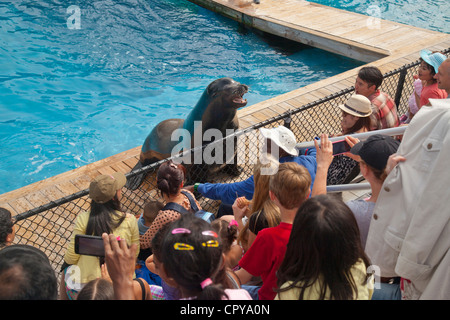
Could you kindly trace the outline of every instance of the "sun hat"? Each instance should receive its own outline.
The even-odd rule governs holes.
[[[353,94],[344,104],[340,104],[339,107],[341,109],[347,113],[357,117],[366,117],[372,114],[371,102],[368,98],[362,95],[358,94]]]
[[[293,132],[284,126],[280,126],[275,128],[266,129],[268,128],[260,128],[260,132],[264,138],[269,139],[289,154],[294,156],[298,156],[298,151],[295,147],[297,143],[296,138]]]
[[[423,60],[434,68],[436,74],[437,72],[438,74],[438,69],[442,62],[446,60],[446,56],[438,52],[433,53],[429,50],[424,49],[420,51],[420,56]]]
[[[89,193],[89,197],[96,202],[101,204],[105,203],[109,201],[113,198],[117,191],[121,189],[126,183],[126,178],[124,174],[119,172],[117,172],[110,175],[101,175],[96,177],[90,184]]]
[[[359,155],[363,161],[372,167],[379,170],[384,170],[386,166],[389,156],[396,152],[400,144],[400,142],[396,140],[389,136],[379,134],[375,134],[370,136],[367,140],[359,142],[352,147],[350,151],[352,154]]]

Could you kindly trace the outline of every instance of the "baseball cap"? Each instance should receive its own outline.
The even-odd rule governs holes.
[[[98,203],[105,203],[109,201],[113,198],[117,191],[121,189],[126,183],[126,178],[124,174],[119,172],[117,172],[110,175],[101,175],[96,177],[90,184],[89,193],[89,197],[93,200]]]
[[[362,95],[358,94],[353,94],[344,104],[340,104],[339,107],[340,108],[347,113],[357,117],[366,117],[372,114],[371,102],[368,98]]]
[[[442,62],[446,60],[446,56],[438,52],[433,53],[429,50],[424,49],[426,50],[421,50],[420,55],[420,56],[423,60],[434,68],[436,74],[437,72],[438,74],[438,69]]]
[[[266,129],[268,128],[260,128],[260,132],[264,138],[272,140],[275,144],[291,155],[298,156],[298,151],[295,147],[297,143],[296,138],[293,132],[284,126],[280,126],[275,128]]]
[[[389,136],[379,134],[375,134],[370,136],[367,140],[359,142],[352,147],[350,151],[352,154],[359,155],[363,161],[373,168],[380,170],[384,170],[386,166],[389,156],[395,153],[401,143]]]

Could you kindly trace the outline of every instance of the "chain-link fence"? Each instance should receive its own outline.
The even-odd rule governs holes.
[[[337,105],[345,102],[355,90],[352,86],[346,89],[323,98],[239,131],[224,139],[233,138],[238,140],[237,146],[239,159],[240,174],[235,177],[220,171],[213,174],[202,171],[205,167],[199,166],[191,169],[191,173],[202,181],[218,183],[226,183],[240,181],[252,175],[254,165],[259,156],[261,141],[258,128],[268,128],[286,124],[295,134],[298,142],[311,140],[322,133],[340,133],[340,124],[341,112]],[[16,216],[16,243],[23,243],[32,245],[41,249],[47,254],[56,271],[60,271],[66,246],[71,236],[74,221],[79,212],[89,210],[90,202],[87,189],[69,196],[20,214]],[[381,90],[395,98],[399,115],[406,113],[408,109],[408,100],[413,91],[413,75],[417,74],[419,60],[385,74]],[[145,173],[146,178],[137,190],[129,190],[124,188],[122,201],[123,209],[136,215],[140,215],[146,202],[152,200],[161,200],[156,189],[156,173],[159,167],[167,159],[143,168],[129,174],[129,176]],[[199,202],[206,211],[216,212],[220,202],[204,198],[198,198]],[[449,55],[450,48],[443,53]]]

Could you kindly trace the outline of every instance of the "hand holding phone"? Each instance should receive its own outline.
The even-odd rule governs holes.
[[[349,152],[351,148],[350,146],[345,139],[337,141],[336,141],[332,143],[333,145],[333,155],[337,155]]]

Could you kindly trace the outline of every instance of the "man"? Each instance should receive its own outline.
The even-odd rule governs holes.
[[[447,185],[450,178],[448,167],[448,160],[450,156],[450,99],[430,99],[431,107],[423,106],[408,126],[396,155],[405,159],[394,168],[388,163],[385,171],[391,170],[383,184],[375,206],[370,225],[365,250],[374,266],[378,266],[382,277],[401,277],[402,299],[450,300],[450,275],[449,270],[450,260],[449,241],[450,227],[450,212],[448,208],[450,204],[450,189]]]
[[[446,98],[450,98],[450,58],[448,58],[443,62],[442,62],[438,69],[438,73],[435,74],[434,78],[437,80],[438,88],[441,89],[445,90],[449,96]]]
[[[295,162],[305,167],[309,171],[313,184],[316,173],[317,166],[316,155],[316,148],[307,149],[306,155],[298,155],[298,150],[294,147],[297,143],[294,133],[283,125],[278,127],[269,129],[261,128],[260,132],[266,140],[267,152],[278,158],[280,163],[289,162]],[[221,200],[223,204],[231,206],[234,202],[236,198],[244,196],[248,199],[252,199],[254,190],[254,181],[253,175],[246,180],[234,183],[222,184],[205,183],[201,184],[197,183],[193,186],[184,187],[191,191],[197,191],[205,197],[216,200]],[[273,150],[271,146],[275,147]]]
[[[40,250],[34,247],[27,245],[18,244],[8,246],[0,251],[0,300],[57,300],[57,278],[47,256]]]
[[[371,130],[375,130],[396,127],[400,124],[397,112],[397,108],[393,99],[387,94],[379,90],[383,80],[383,76],[380,70],[376,67],[372,66],[364,67],[359,70],[355,83],[355,93],[366,96],[371,102],[372,106],[371,125]]]

